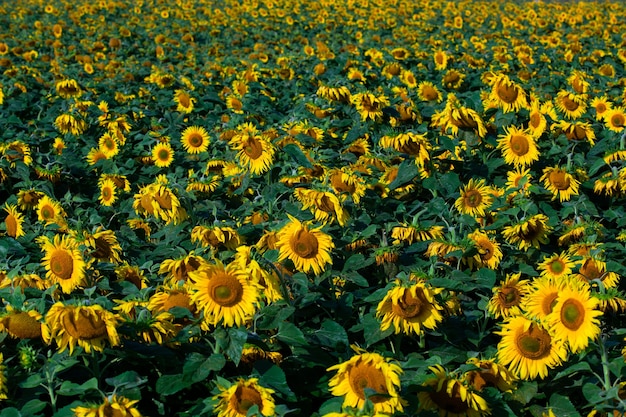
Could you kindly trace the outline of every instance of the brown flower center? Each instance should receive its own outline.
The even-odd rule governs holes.
[[[584,321],[585,315],[585,309],[583,305],[580,301],[573,299],[567,299],[562,305],[560,318],[563,325],[571,330],[576,330],[580,328]]]
[[[197,148],[202,146],[204,141],[203,142],[203,138],[201,134],[196,132],[194,132],[188,136],[188,142],[193,148]]]
[[[8,235],[15,238],[17,235],[18,227],[18,223],[17,219],[14,215],[10,214],[5,218],[6,229]]]
[[[530,116],[529,125],[536,129],[540,127],[542,119],[541,120],[541,115],[539,112],[535,111],[530,114]]]
[[[429,85],[425,85],[422,90],[422,94],[425,99],[429,101],[433,101],[438,99],[439,97],[438,91],[433,88],[433,87]]]
[[[499,303],[504,309],[508,309],[512,307],[520,305],[521,298],[519,290],[516,286],[505,286],[500,289],[498,296]]]
[[[178,100],[181,106],[185,108],[189,108],[191,104],[189,95],[187,93],[183,92],[178,94]]]
[[[21,339],[32,339],[41,337],[41,324],[26,312],[21,312],[10,315],[7,320],[6,326],[9,334]]]
[[[290,240],[290,246],[293,252],[295,252],[299,257],[307,259],[315,258],[319,252],[319,243],[317,238],[314,234],[310,232],[305,228],[301,228],[298,232],[294,233]]]
[[[549,175],[549,180],[552,186],[553,186],[558,190],[565,190],[569,189],[570,185],[570,179],[568,174],[564,171],[560,169],[556,169],[551,171]]]
[[[504,102],[510,104],[516,101],[519,94],[518,90],[514,84],[504,82],[500,82],[496,88],[496,92],[499,98]]]
[[[335,211],[335,205],[329,196],[325,195],[323,195],[318,201],[318,209],[328,213],[334,213]]]
[[[480,206],[483,201],[483,197],[479,190],[473,189],[465,191],[463,198],[463,202],[465,207],[474,208]]]
[[[49,264],[51,272],[57,277],[62,280],[71,279],[74,268],[74,260],[70,253],[66,250],[60,249],[55,249],[50,256]]]
[[[462,400],[460,393],[459,382],[454,383],[451,389],[447,388],[448,384],[447,382],[441,385],[441,389],[433,392],[429,393],[431,400],[442,410],[444,410],[451,414],[458,415],[464,415],[469,407],[466,401]]]
[[[262,142],[258,139],[254,137],[250,137],[246,142],[243,148],[244,153],[251,159],[254,160],[258,159],[263,153],[263,146]]]
[[[530,146],[528,138],[524,135],[517,135],[515,134],[511,136],[509,144],[512,152],[516,155],[520,157],[526,155],[529,151]]]
[[[157,159],[162,162],[166,162],[169,161],[171,155],[169,150],[165,149],[160,149],[157,153]]]
[[[231,397],[229,402],[231,408],[236,410],[238,415],[247,415],[248,410],[254,405],[258,406],[259,410],[262,410],[262,398],[259,392],[255,388],[239,385],[234,393]]]
[[[615,127],[623,127],[626,121],[626,119],[624,115],[619,113],[617,114],[612,115],[611,120],[611,124]]]
[[[339,192],[346,192],[351,193],[355,192],[356,188],[354,185],[346,183],[342,178],[342,174],[340,172],[333,174],[330,179],[331,181],[331,185]]]
[[[209,284],[209,292],[213,301],[223,307],[231,307],[236,305],[243,299],[243,286],[236,277],[226,272],[219,272],[210,279]]]
[[[359,362],[348,370],[348,377],[351,388],[361,400],[366,400],[365,388],[366,388],[383,395],[374,395],[368,397],[374,403],[384,402],[387,399],[386,394],[388,394],[386,377],[382,371],[366,362],[359,361]]]
[[[516,338],[516,346],[521,355],[529,359],[538,360],[550,355],[551,345],[551,338],[547,331],[541,328],[533,322],[527,330],[519,333]]]
[[[92,340],[107,334],[106,324],[102,318],[81,308],[76,312],[68,312],[63,315],[62,322],[65,330],[73,339],[88,340]]]
[[[595,261],[592,259],[587,259],[579,269],[579,274],[583,276],[588,280],[591,281],[598,278],[602,277],[602,272]]]
[[[571,112],[577,110],[579,106],[579,104],[568,96],[564,96],[562,100],[562,104],[565,109]]]
[[[396,315],[405,319],[409,319],[418,316],[427,303],[421,289],[417,289],[416,296],[413,296],[408,289],[405,289],[404,293],[401,298],[392,304],[392,312]]]
[[[553,309],[556,304],[556,301],[558,296],[558,292],[556,291],[554,292],[549,294],[543,297],[542,301],[541,302],[541,308],[544,315],[547,315],[551,313]]]
[[[166,312],[175,307],[180,307],[188,309],[192,312],[192,309],[189,295],[183,292],[176,291],[172,291],[167,297],[164,302],[160,310]]]
[[[44,220],[53,220],[56,214],[55,208],[53,206],[49,205],[45,205],[41,207],[40,212]]]
[[[106,259],[110,258],[113,254],[112,246],[104,237],[99,237],[95,239],[95,250],[91,255],[98,259]]]

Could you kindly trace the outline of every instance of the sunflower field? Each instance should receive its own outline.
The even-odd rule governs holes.
[[[626,416],[626,229],[626,6],[623,2],[343,0],[221,0],[24,0],[0,5],[0,417],[249,416],[359,417]]]

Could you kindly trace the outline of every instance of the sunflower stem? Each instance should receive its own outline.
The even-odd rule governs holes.
[[[48,393],[53,414],[55,414],[57,410],[56,403],[57,398],[55,392],[55,390],[53,386],[55,377],[55,373],[49,369],[46,372],[46,383],[45,387]]]
[[[420,349],[424,349],[426,343],[424,330],[419,333],[419,338],[418,345]]]
[[[608,391],[612,386],[610,375],[610,364],[608,358],[608,353],[605,345],[606,337],[603,333],[599,338],[598,344],[600,351],[601,362],[603,371],[603,382],[602,380],[604,390]]]

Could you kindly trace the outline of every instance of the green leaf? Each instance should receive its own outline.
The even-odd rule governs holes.
[[[137,387],[146,383],[147,379],[140,376],[137,372],[133,371],[127,371],[114,377],[105,379],[106,383],[116,388],[124,387],[126,389]]]
[[[355,254],[349,257],[346,261],[343,268],[342,272],[345,273],[356,271],[372,264],[375,261],[371,258],[366,260],[364,256],[360,254]]]
[[[20,384],[20,387],[28,389],[29,388],[34,388],[38,386],[44,382],[44,378],[39,374],[33,374]]]
[[[585,383],[582,388],[582,392],[586,400],[591,404],[596,404],[601,403],[605,399],[603,395],[603,389],[594,384],[590,383]]]
[[[367,287],[369,286],[369,282],[361,275],[357,272],[353,272],[349,273],[345,273],[342,277],[351,282],[361,287]]]
[[[310,162],[306,157],[299,147],[293,144],[288,144],[282,148],[284,152],[290,156],[295,160],[298,165],[307,168],[314,168]]]
[[[362,319],[364,337],[366,344],[366,348],[377,342],[387,337],[392,334],[394,330],[393,326],[390,326],[390,328],[383,332],[380,328],[380,322],[370,313],[363,316]]]
[[[413,159],[407,159],[402,162],[398,168],[398,173],[395,179],[389,184],[388,189],[393,190],[413,180],[419,173],[417,167]]]
[[[538,387],[536,382],[528,382],[524,381],[519,383],[516,389],[511,394],[512,399],[524,405],[527,404],[534,399],[537,395]]]
[[[0,417],[21,417],[22,415],[18,409],[11,407],[5,409],[0,413]]]
[[[263,386],[271,388],[282,394],[287,401],[296,401],[295,395],[288,385],[285,373],[280,367],[266,361],[262,361],[255,365],[255,369],[259,374],[259,383]]]
[[[496,279],[496,274],[494,270],[486,268],[480,268],[474,275],[476,281],[480,286],[491,289],[495,285]]]
[[[242,355],[243,347],[247,340],[248,334],[246,327],[242,326],[238,328],[232,327],[228,330],[230,341],[228,346],[226,352],[231,360],[237,365],[239,364]]]
[[[562,395],[554,393],[550,398],[549,405],[554,414],[560,417],[581,417],[574,406],[568,398]]]
[[[273,303],[261,309],[257,316],[259,317],[257,324],[257,329],[262,330],[268,330],[277,328],[281,322],[286,320],[295,312],[295,308],[289,305],[285,302],[276,302],[278,303]]]
[[[521,264],[518,264],[519,268],[519,272],[529,276],[536,276],[540,275],[538,273],[531,265],[523,263],[519,263]]]
[[[289,346],[303,345],[307,343],[304,335],[300,329],[291,322],[282,322],[279,326],[277,335],[276,336],[279,340],[285,343]]]
[[[335,351],[344,351],[349,345],[349,341],[348,336],[345,330],[341,325],[334,321],[329,319],[325,319],[322,324],[319,330],[314,333],[321,345],[331,347]]]
[[[191,353],[188,357],[183,367],[183,378],[192,383],[198,382],[204,380],[209,376],[211,372],[220,370],[226,365],[226,358],[221,354],[213,354],[208,358],[201,354],[197,353]]]
[[[27,416],[32,416],[38,413],[47,407],[47,403],[37,399],[34,399],[29,401],[25,404],[24,405],[21,410],[21,413]]]
[[[559,372],[555,375],[554,380],[558,379],[563,377],[572,375],[578,372],[590,372],[592,371],[588,362],[584,361],[583,362],[579,362]]]
[[[80,385],[69,381],[64,381],[61,385],[56,391],[58,395],[69,396],[79,395],[89,390],[98,390],[98,379],[94,377],[90,379],[84,383]]]
[[[182,378],[182,375],[178,374],[174,375],[163,375],[157,380],[156,385],[156,391],[160,394],[166,396],[174,394],[188,387],[189,383]]]

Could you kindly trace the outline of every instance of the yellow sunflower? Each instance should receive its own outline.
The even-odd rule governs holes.
[[[502,336],[501,340],[497,346],[497,360],[519,378],[525,380],[532,380],[538,377],[545,378],[548,374],[549,370],[561,364],[567,357],[567,351],[563,343],[555,339],[547,329],[541,324],[523,316],[514,316],[507,319],[502,325],[501,330],[494,332]]]
[[[193,250],[190,253],[176,259],[167,259],[161,262],[158,273],[167,275],[166,281],[167,281],[173,284],[182,281],[187,281],[189,277],[190,272],[195,271],[204,266],[208,266],[208,262],[203,258],[194,254]]]
[[[600,333],[600,321],[598,317],[603,314],[599,308],[599,300],[591,296],[589,285],[580,285],[575,287],[569,286],[562,289],[559,293],[552,311],[546,318],[546,323],[554,332],[554,337],[559,340],[567,343],[572,353],[577,353],[585,349],[588,345],[590,340],[596,339]]]
[[[192,112],[194,108],[194,104],[196,100],[195,98],[191,97],[189,93],[182,89],[178,89],[174,91],[174,95],[173,100],[177,106],[176,111],[186,114],[188,114]]]
[[[481,391],[486,387],[494,387],[503,392],[512,392],[515,386],[515,378],[507,368],[491,359],[487,360],[483,360],[474,357],[467,360],[467,363],[476,366],[477,369],[468,371],[463,375],[463,380],[477,391]]]
[[[298,187],[293,193],[301,203],[304,210],[309,209],[314,215],[317,221],[333,223],[336,219],[340,226],[344,226],[349,217],[348,211],[344,210],[337,196],[329,192],[319,191],[313,189]]]
[[[0,318],[0,332],[7,332],[11,337],[21,339],[38,339],[42,337],[42,325],[41,321],[43,317],[40,313],[35,310],[22,310],[13,308],[11,305],[6,305],[6,314],[3,314]]]
[[[553,194],[552,200],[558,197],[560,202],[569,201],[573,195],[578,195],[580,182],[574,178],[571,174],[557,166],[551,167],[544,168],[542,177],[540,179],[543,183],[545,188]]]
[[[327,264],[332,264],[331,252],[334,247],[331,236],[327,235],[318,228],[311,229],[308,225],[302,223],[297,219],[289,215],[290,220],[278,233],[278,239],[275,245],[279,251],[279,262],[287,259],[291,260],[298,271],[306,273],[310,271],[317,275],[321,274]]]
[[[266,135],[252,134],[242,133],[236,135],[232,138],[230,143],[233,149],[238,151],[238,157],[241,165],[247,167],[254,174],[262,174],[270,169],[274,161],[275,147]]]
[[[171,146],[168,142],[160,142],[152,148],[151,158],[155,166],[160,168],[169,167],[172,163],[174,159],[174,151]]]
[[[605,126],[610,130],[614,132],[619,133],[623,131],[626,124],[626,112],[623,107],[616,107],[606,111],[603,118]]]
[[[443,238],[443,226],[436,226],[424,227],[418,224],[402,224],[402,225],[393,227],[391,235],[392,239],[394,239],[393,244],[396,245],[403,243],[410,245],[419,241],[426,241],[441,238]]]
[[[493,81],[492,88],[489,98],[504,112],[518,111],[519,109],[528,107],[526,95],[522,87],[513,81],[505,74],[498,74]]]
[[[595,111],[595,118],[599,121],[603,119],[607,111],[612,109],[613,105],[607,96],[600,96],[592,99],[590,103],[591,107],[593,107]]]
[[[344,194],[349,194],[355,204],[359,204],[361,197],[365,196],[366,188],[364,179],[345,166],[344,168],[334,168],[326,173],[331,186],[337,195],[338,194],[342,200],[346,197]]]
[[[189,154],[197,154],[207,151],[210,140],[209,134],[205,128],[200,126],[191,126],[183,130],[181,134],[181,141],[184,148]]]
[[[225,267],[222,263],[218,262],[214,265],[206,265],[188,273],[190,279],[193,292],[191,299],[198,307],[204,311],[206,322],[215,326],[221,324],[228,327],[245,325],[253,317],[258,307],[257,305],[260,294],[261,288],[258,284],[248,279],[248,275],[245,270],[241,270],[236,263],[232,263]]]
[[[585,100],[584,95],[577,95],[564,90],[562,90],[557,93],[555,100],[555,105],[556,109],[563,113],[567,119],[576,119],[582,116],[586,111],[587,107]]]
[[[383,95],[377,96],[372,93],[358,93],[350,97],[351,101],[361,116],[361,120],[365,121],[369,119],[373,121],[377,121],[381,119],[383,115],[383,108],[389,106],[389,101],[387,97]]]
[[[460,191],[460,197],[455,201],[454,205],[461,214],[467,214],[476,217],[484,217],[486,211],[491,205],[493,201],[489,187],[485,185],[484,179],[476,180],[472,178]]]
[[[17,197],[19,208],[22,210],[29,210],[36,209],[40,200],[46,195],[44,193],[33,189],[20,189]]]
[[[491,269],[497,269],[503,255],[499,244],[486,233],[480,230],[476,230],[467,236],[473,243],[478,253],[474,256],[467,259],[468,264],[473,268],[477,269],[484,267]]]
[[[379,142],[379,145],[386,148],[393,148],[398,152],[408,154],[415,158],[415,161],[418,166],[423,167],[430,159],[429,153],[433,148],[425,134],[419,134],[412,132],[405,132],[394,135],[386,135],[381,138]]]
[[[117,199],[117,195],[115,183],[110,179],[106,179],[99,185],[100,189],[100,193],[99,200],[102,205],[109,207],[113,205]]]
[[[599,285],[593,281],[599,280],[605,288],[613,288],[617,286],[619,282],[619,275],[612,271],[607,271],[607,266],[605,261],[589,256],[584,256],[581,262],[578,273],[573,276],[580,281],[592,284],[594,286]]]
[[[431,82],[427,81],[423,81],[418,84],[417,89],[417,94],[419,99],[423,101],[439,103],[443,100],[442,94],[436,86]]]
[[[547,127],[547,120],[540,108],[540,104],[538,100],[532,102],[530,109],[529,114],[528,128],[532,136],[537,140],[543,133]]]
[[[417,394],[420,403],[419,410],[429,410],[438,411],[440,416],[471,417],[482,417],[490,414],[490,410],[485,399],[475,392],[462,381],[447,373],[445,369],[440,365],[436,365],[428,367],[436,376],[427,379],[422,385],[425,388]]]
[[[120,341],[117,331],[120,318],[97,304],[82,306],[67,305],[62,302],[57,302],[50,309],[45,317],[45,324],[42,328],[44,341],[49,344],[54,340],[60,353],[69,348],[70,356],[77,345],[83,348],[88,354],[93,350],[103,352],[106,341],[112,346],[118,346]]]
[[[498,141],[497,147],[502,150],[504,159],[507,164],[512,164],[518,167],[527,167],[539,159],[539,154],[536,143],[528,129],[521,129],[514,126],[509,126],[505,128],[505,135],[500,135]]]
[[[213,226],[209,227],[201,225],[193,227],[191,234],[191,243],[200,242],[202,246],[207,247],[209,246],[215,248],[223,246],[230,250],[234,250],[242,243],[242,239],[236,230],[231,227],[223,226]]]
[[[519,249],[526,250],[532,247],[538,248],[542,243],[544,244],[548,242],[547,234],[551,232],[552,227],[547,224],[549,218],[543,214],[536,214],[536,215],[518,222],[512,225],[504,227],[502,232],[504,237],[507,242],[513,245],[517,245]]]
[[[96,261],[115,263],[120,263],[121,259],[120,255],[122,251],[121,247],[114,232],[110,230],[104,230],[100,227],[93,233],[85,233],[83,242],[88,248],[92,250],[90,254]]]
[[[23,214],[19,212],[16,205],[5,203],[4,210],[6,211],[7,215],[4,220],[7,235],[16,239],[25,235],[25,232],[23,226],[24,222],[24,218]]]
[[[381,319],[380,329],[384,332],[393,325],[395,334],[403,333],[408,334],[414,333],[418,335],[422,333],[424,328],[433,330],[443,318],[440,312],[443,309],[434,298],[442,290],[438,289],[434,289],[427,287],[422,280],[407,287],[400,280],[396,280],[394,285],[379,303],[376,310],[376,317]]]
[[[275,404],[272,396],[274,390],[261,386],[256,378],[249,379],[240,379],[229,387],[224,387],[218,386],[221,392],[212,398],[218,401],[214,411],[217,412],[217,417],[244,417],[248,415],[248,411],[251,407],[257,405],[259,413],[263,416],[275,416]]]
[[[105,416],[128,417],[142,417],[141,413],[134,407],[138,400],[130,400],[122,396],[113,395],[112,397],[103,397],[103,403],[97,405],[83,406],[79,406],[70,410],[74,413],[75,417],[100,417]]]
[[[262,288],[262,296],[270,303],[283,299],[280,280],[275,271],[269,272],[264,269],[253,257],[252,246],[242,245],[236,249],[236,253],[233,262],[237,264],[239,269],[248,273],[250,279],[254,282],[258,283]]]
[[[521,273],[515,273],[513,274],[507,274],[503,283],[499,286],[493,288],[493,295],[490,299],[487,305],[487,310],[492,316],[496,318],[516,316],[522,314],[521,306],[523,297],[529,292],[529,281],[521,279]]]
[[[85,270],[86,264],[75,240],[68,236],[61,236],[57,234],[51,242],[47,236],[41,237],[42,249],[45,254],[42,260],[42,264],[46,269],[46,276],[51,282],[59,285],[64,293],[69,294],[76,288],[85,284],[86,280]]]
[[[46,223],[46,225],[52,224],[56,224],[60,226],[65,224],[64,218],[65,216],[65,212],[59,203],[49,197],[44,195],[38,201],[36,209],[38,220]]]
[[[330,392],[335,396],[344,396],[343,406],[361,409],[369,399],[373,404],[373,409],[375,413],[393,414],[397,411],[402,412],[404,402],[399,395],[400,383],[400,376],[403,372],[401,367],[377,353],[369,353],[357,347],[357,353],[345,362],[329,367],[327,371],[338,371],[329,381]]]
[[[564,251],[560,254],[555,254],[548,257],[546,256],[542,262],[538,264],[538,270],[540,271],[542,277],[549,277],[553,279],[561,279],[567,277],[572,273],[572,269],[576,264]]]
[[[594,146],[596,137],[595,132],[591,124],[587,122],[576,121],[574,122],[569,122],[565,120],[562,120],[550,126],[552,130],[559,131],[567,137],[571,141],[580,141],[584,140],[588,141],[590,145]]]
[[[437,49],[433,54],[433,60],[435,65],[435,69],[441,71],[446,69],[448,65],[449,57],[449,55],[444,51],[440,49]]]
[[[98,150],[103,153],[106,158],[108,159],[112,158],[118,154],[120,149],[117,141],[111,134],[107,132],[100,137],[98,143]]]

